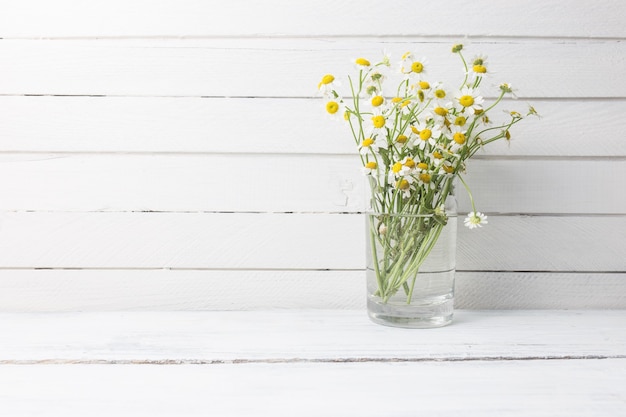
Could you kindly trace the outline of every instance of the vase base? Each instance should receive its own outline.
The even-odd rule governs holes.
[[[371,320],[375,323],[393,327],[412,328],[421,329],[442,327],[451,324],[453,317],[453,299],[449,298],[442,302],[418,306],[414,305],[410,305],[384,304],[371,299],[368,300],[368,314]]]
[[[420,329],[437,328],[449,325],[452,321],[452,315],[444,317],[418,318],[408,318],[382,315],[369,312],[369,317],[374,323],[394,327]]]

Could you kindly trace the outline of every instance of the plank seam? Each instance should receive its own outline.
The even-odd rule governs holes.
[[[382,362],[399,363],[446,362],[480,362],[509,361],[543,361],[566,360],[593,360],[616,359],[621,360],[626,359],[626,355],[541,355],[537,356],[523,356],[519,357],[497,356],[455,357],[441,357],[437,358],[421,357],[408,358],[394,357],[350,357],[328,358],[292,358],[224,359],[55,359],[13,360],[0,360],[0,366],[5,365],[227,365],[250,364],[284,364],[307,363],[378,363]]]

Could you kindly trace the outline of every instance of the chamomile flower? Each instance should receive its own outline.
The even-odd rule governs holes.
[[[362,171],[365,175],[370,175],[378,169],[378,166],[376,162],[374,161],[369,161],[363,166]]]
[[[447,214],[445,208],[445,204],[442,204],[440,205],[434,209],[434,215],[436,216],[443,217],[447,217]]]
[[[394,124],[392,120],[384,114],[384,109],[380,109],[376,108],[374,112],[370,118],[365,120],[364,127],[366,131],[370,131],[374,134],[386,135],[386,128],[392,129]]]
[[[358,69],[362,70],[363,69],[367,69],[371,67],[371,65],[370,61],[365,58],[361,57],[354,59],[354,63],[357,68]]]
[[[395,144],[401,148],[405,146],[409,140],[409,137],[405,134],[399,134],[395,139],[394,144]]]
[[[443,150],[439,148],[435,148],[432,152],[426,153],[426,157],[430,163],[436,167],[438,167],[445,161],[444,156],[444,152]]]
[[[403,178],[398,180],[395,184],[395,188],[403,193],[403,197],[407,198],[410,197],[411,189],[411,177],[406,177],[408,178]]]
[[[455,170],[454,167],[450,161],[445,160],[439,167],[439,174],[449,176],[453,174]]]
[[[488,76],[487,63],[487,57],[483,55],[476,55],[472,59],[468,69],[468,76],[472,78],[480,77],[484,78]]]
[[[370,103],[372,106],[373,107],[379,107],[385,104],[385,98],[381,95],[375,95],[371,98]]]
[[[393,182],[395,179],[400,178],[406,175],[411,170],[405,166],[402,162],[403,161],[397,161],[392,165],[388,175],[388,178],[389,182]]]
[[[448,103],[450,99],[450,95],[441,82],[439,82],[432,86],[432,96],[434,101],[434,105],[441,105],[444,103]]]
[[[464,225],[470,229],[472,229],[480,227],[484,224],[488,223],[486,215],[480,212],[470,212],[467,216],[464,221]]]
[[[456,125],[450,125],[450,133],[451,139],[450,148],[451,152],[456,153],[465,146],[467,145],[468,138],[467,135],[467,131],[464,127]]]
[[[410,175],[415,169],[417,164],[416,163],[413,158],[412,158],[408,156],[401,161],[400,162],[403,166],[402,171],[403,175]]]
[[[436,139],[441,136],[441,128],[436,124],[432,126],[426,126],[420,129],[417,135],[420,140],[416,140],[418,149],[425,150],[428,145],[428,148],[436,146]]]
[[[387,148],[385,140],[379,140],[368,137],[361,142],[359,146],[359,151],[363,156],[371,152],[377,153],[380,148]]]
[[[481,105],[484,101],[483,97],[479,95],[478,91],[467,87],[463,87],[459,93],[455,96],[456,102],[456,106],[459,111],[466,112],[466,114],[473,114],[477,111],[483,110]]]
[[[344,120],[345,107],[342,100],[338,98],[333,98],[326,101],[325,108],[326,112],[330,119],[337,120]]]
[[[431,116],[434,120],[442,122],[445,120],[450,113],[451,109],[447,106],[435,105],[434,107],[433,105],[431,112]]]
[[[427,189],[434,190],[435,188],[434,179],[432,173],[431,173],[427,171],[423,171],[417,175],[418,181],[420,185]]]
[[[426,58],[416,59],[412,52],[406,52],[402,57],[400,64],[400,72],[405,75],[405,78],[409,78],[414,77],[420,78],[424,75],[426,71],[426,67],[428,63]]]
[[[367,75],[364,81],[364,89],[367,95],[382,94],[383,84],[387,77],[386,73],[377,69],[372,69]]]
[[[511,98],[516,99],[518,98],[514,91],[515,91],[510,83],[501,83],[499,87],[500,91],[501,91],[506,94],[510,94],[511,96]]]
[[[336,93],[334,93],[337,88],[340,84],[335,78],[333,74],[325,74],[322,78],[318,85],[318,92],[323,96],[335,96],[336,98]]]
[[[416,166],[416,171],[419,173],[423,172],[427,172],[429,170],[429,166],[428,163],[424,162],[419,162]]]

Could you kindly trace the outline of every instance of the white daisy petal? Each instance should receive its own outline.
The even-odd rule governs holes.
[[[480,212],[470,212],[467,216],[464,221],[464,225],[470,229],[472,229],[480,227],[484,224],[488,223],[486,215]]]

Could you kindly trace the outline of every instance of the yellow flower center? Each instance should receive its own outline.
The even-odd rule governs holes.
[[[446,173],[452,173],[454,169],[452,166],[447,165],[443,165],[443,168]]]
[[[422,129],[424,130],[420,131],[419,136],[421,140],[426,141],[431,138],[432,134],[432,131],[429,129]]]
[[[326,111],[330,114],[334,114],[339,110],[339,106],[337,102],[332,101],[328,101],[326,105]]]
[[[407,190],[410,186],[410,185],[408,181],[409,180],[403,179],[397,182],[397,188],[401,190]]]
[[[425,163],[421,162],[417,165],[420,169],[424,170],[428,169],[428,165]]]
[[[460,145],[464,144],[466,140],[466,136],[462,133],[458,132],[453,135],[453,137],[454,141],[458,144]]]
[[[402,101],[404,99],[401,97],[395,97],[390,100],[395,104],[396,104]]]
[[[363,66],[370,66],[370,62],[367,59],[363,58],[357,58],[356,60],[356,64]]]
[[[399,135],[396,140],[396,142],[403,144],[407,142],[408,138],[406,135]]]
[[[430,183],[431,179],[431,175],[427,173],[421,173],[419,176],[420,180],[425,183]]]
[[[396,162],[392,167],[392,172],[397,174],[398,173],[400,172],[403,166],[401,162]]]
[[[426,81],[420,81],[419,84],[420,88],[425,89],[425,90],[430,88],[430,84]]]
[[[433,154],[432,154],[435,159],[442,159],[443,157],[443,156],[440,152],[436,151],[434,151]]]
[[[483,65],[479,64],[473,66],[473,70],[475,73],[479,73],[483,74],[487,72],[487,68]]]
[[[439,115],[440,116],[445,116],[448,114],[448,110],[446,108],[440,107],[436,107],[434,110],[435,114]]]
[[[415,126],[411,125],[411,129],[414,134],[419,134],[419,131]]]
[[[402,55],[401,59],[405,59],[409,57],[411,54],[411,52],[406,52]]]
[[[410,168],[414,168],[416,164],[415,163],[413,159],[409,158],[408,157],[404,164],[406,167]]]
[[[375,169],[377,167],[377,163],[373,161],[369,162],[367,162],[365,166],[368,169]]]
[[[417,61],[416,61],[412,63],[411,67],[411,71],[415,73],[420,73],[422,72],[424,68],[422,63]]]
[[[405,99],[400,105],[400,107],[405,107],[411,104],[411,101],[409,99]]]
[[[468,107],[474,104],[474,98],[470,95],[464,95],[459,98],[459,103],[464,107]]]
[[[454,125],[460,126],[464,126],[466,123],[466,118],[462,116],[457,116],[454,121]]]
[[[383,116],[379,115],[372,117],[372,121],[375,128],[382,128],[385,124],[385,119]]]
[[[381,96],[374,96],[371,101],[372,106],[376,107],[380,106],[384,102],[384,98]]]
[[[321,83],[322,84],[326,85],[332,83],[335,79],[335,77],[334,76],[330,74],[327,74],[323,76]]]
[[[440,89],[437,89],[435,92],[435,96],[440,99],[441,99],[445,98],[446,94],[444,90]]]
[[[374,140],[370,138],[366,138],[368,139],[364,139],[362,143],[362,147],[370,147],[374,142]]]

